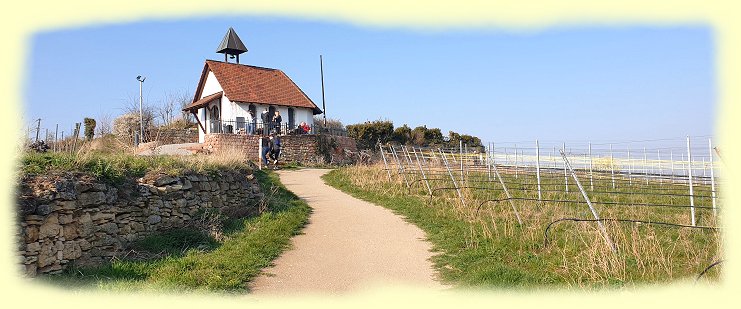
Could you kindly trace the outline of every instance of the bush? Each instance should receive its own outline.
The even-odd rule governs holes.
[[[397,142],[401,144],[407,144],[411,142],[412,136],[412,130],[405,123],[403,126],[399,127],[394,130],[393,139]]]
[[[377,120],[375,121],[352,125],[347,125],[348,136],[355,139],[359,149],[376,149],[375,145],[378,143],[386,143],[391,141],[394,132],[393,123],[389,121],[383,121]]]
[[[96,123],[95,119],[89,118],[84,118],[84,122],[85,130],[84,132],[86,140],[89,141],[93,139],[96,125]]]

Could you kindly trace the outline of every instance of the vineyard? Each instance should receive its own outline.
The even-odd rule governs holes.
[[[597,283],[658,282],[681,279],[712,280],[719,278],[722,261],[720,226],[722,199],[718,194],[719,152],[710,144],[693,148],[688,137],[685,147],[644,147],[632,153],[629,147],[619,150],[611,144],[587,144],[582,147],[553,146],[544,148],[537,141],[530,147],[503,147],[491,144],[487,147],[469,148],[462,144],[456,149],[438,149],[393,145],[379,146],[379,163],[373,166],[353,167],[346,177],[355,186],[387,196],[401,196],[418,200],[423,207],[450,214],[469,227],[464,246],[478,250],[483,243],[489,245],[495,260],[505,260],[517,267],[529,268],[527,259],[532,258],[549,270],[534,281],[542,282],[563,282],[582,286]],[[511,252],[502,252],[497,244],[508,247]]]

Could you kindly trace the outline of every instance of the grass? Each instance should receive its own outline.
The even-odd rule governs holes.
[[[69,287],[84,288],[94,288],[119,291],[134,291],[147,290],[181,292],[192,291],[202,291],[232,293],[241,293],[249,289],[248,284],[283,251],[289,247],[291,237],[297,234],[307,222],[311,208],[290,192],[280,183],[275,173],[254,172],[267,196],[267,211],[256,217],[241,219],[233,219],[225,223],[226,227],[222,241],[217,241],[199,231],[191,230],[176,230],[146,238],[134,244],[132,248],[137,251],[141,257],[142,253],[150,257],[143,259],[129,257],[113,261],[109,264],[98,268],[73,268],[61,275],[42,277],[47,281]]]
[[[589,218],[590,214],[585,202],[575,204],[514,200],[523,220],[523,225],[518,225],[508,201],[485,202],[506,197],[501,190],[466,189],[461,190],[467,205],[460,202],[454,190],[437,190],[433,199],[429,199],[427,188],[417,175],[409,175],[410,190],[401,176],[393,175],[390,181],[386,172],[380,166],[358,166],[338,169],[323,176],[327,183],[358,198],[386,207],[402,215],[425,231],[436,253],[432,261],[444,282],[466,287],[531,288],[564,287],[593,288],[636,286],[682,280],[691,280],[708,265],[723,256],[720,236],[717,231],[671,228],[645,224],[605,223],[609,234],[618,246],[616,254],[611,251],[593,223],[564,222],[554,225],[550,232],[551,245],[543,246],[543,233],[546,225],[556,219],[566,217]],[[687,210],[641,207],[609,207],[597,206],[602,218],[627,218],[680,223],[687,223]],[[629,195],[609,194],[591,194],[594,200],[612,200],[629,198],[631,203],[687,203],[679,197],[654,195],[637,184],[619,189],[638,194]],[[559,175],[544,175],[545,192],[544,199],[578,199],[578,190],[572,181],[569,194],[563,193],[563,172]],[[516,179],[511,173],[502,173],[506,183],[522,183],[520,188],[509,188],[514,197],[527,197],[537,193],[524,185],[534,181],[521,173]],[[474,180],[487,178],[484,173],[471,172],[467,186],[496,188],[499,182],[475,183]],[[698,210],[699,224],[714,225],[715,220],[709,210]],[[443,181],[447,173],[427,176],[442,179],[430,185],[434,188],[452,187],[452,183]],[[719,276],[719,269],[714,269],[706,278],[717,282]],[[598,180],[594,186],[607,186],[606,180]],[[475,209],[483,203],[480,211]],[[700,186],[699,191],[707,190]]]
[[[120,184],[128,178],[135,178],[142,177],[149,173],[163,173],[173,175],[180,174],[187,170],[198,172],[215,172],[221,170],[230,170],[244,168],[249,168],[244,157],[230,153],[181,157],[164,155],[150,156],[141,156],[124,153],[108,153],[96,151],[86,151],[74,154],[57,152],[40,153],[24,152],[20,159],[20,171],[24,174],[45,174],[51,172],[80,172],[90,174],[103,181],[114,184]]]

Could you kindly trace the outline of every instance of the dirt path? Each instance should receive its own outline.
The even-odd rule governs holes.
[[[399,284],[442,289],[441,285],[433,279],[434,275],[431,262],[431,245],[424,240],[425,235],[420,229],[384,208],[354,198],[325,184],[319,177],[329,170],[303,169],[296,171],[279,171],[280,179],[287,188],[306,201],[314,210],[310,218],[310,223],[303,229],[304,234],[295,236],[292,241],[294,247],[275,260],[275,266],[267,269],[251,285],[252,293],[259,294],[343,293],[380,285]]]

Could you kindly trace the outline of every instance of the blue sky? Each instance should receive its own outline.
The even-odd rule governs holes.
[[[487,141],[507,142],[540,140],[547,143],[585,141],[599,142],[673,138],[687,135],[704,136],[712,134],[717,101],[714,61],[714,39],[711,27],[700,25],[631,25],[617,26],[579,25],[545,28],[534,31],[500,28],[461,28],[429,31],[394,27],[376,28],[344,23],[272,17],[220,17],[110,24],[42,32],[32,36],[25,91],[25,123],[42,117],[42,127],[52,129],[57,122],[66,131],[84,117],[98,117],[104,113],[118,115],[128,99],[138,97],[137,75],[148,76],[144,86],[144,101],[155,104],[162,101],[168,92],[194,91],[205,59],[224,59],[214,51],[229,26],[234,28],[250,51],[241,56],[241,63],[281,69],[293,79],[317,105],[321,106],[321,86],[319,76],[319,54],[323,54],[328,118],[337,118],[348,124],[379,119],[391,120],[396,125],[422,125],[476,135]]]

